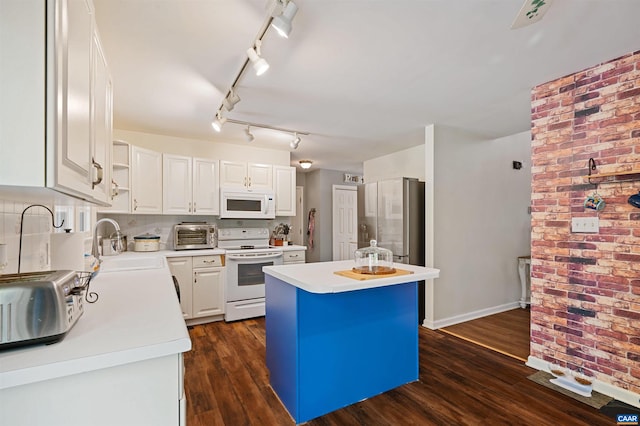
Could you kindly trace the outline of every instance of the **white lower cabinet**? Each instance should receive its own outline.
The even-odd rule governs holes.
[[[225,270],[221,254],[220,255],[169,257],[167,261],[172,274],[177,278],[180,289],[180,303],[184,318],[191,324],[201,322],[205,322],[210,319],[214,320],[221,319],[224,313],[224,296]]]
[[[306,262],[306,254],[305,250],[293,250],[289,251],[284,251],[283,256],[283,264],[298,264]]]
[[[119,365],[0,390],[0,425],[24,426],[41,425],[107,426],[118,425],[138,425],[171,426],[187,424],[180,422],[185,410],[181,411],[185,404],[181,400],[184,390],[182,353],[178,353]]]

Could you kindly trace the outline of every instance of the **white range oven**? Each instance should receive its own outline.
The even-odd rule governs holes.
[[[281,248],[274,248],[269,246],[269,230],[265,228],[220,228],[218,232],[218,247],[225,249],[226,269],[226,294],[225,321],[232,321],[261,316],[265,316],[265,275],[261,269],[265,266],[281,265],[283,261],[283,252]]]

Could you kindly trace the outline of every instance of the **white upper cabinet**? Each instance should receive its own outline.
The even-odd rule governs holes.
[[[241,189],[250,191],[260,189],[273,189],[273,166],[269,164],[263,164],[227,161],[220,161],[220,187]]]
[[[296,170],[294,167],[282,166],[273,166],[273,187],[275,192],[276,216],[296,216]]]
[[[162,213],[163,206],[162,201],[163,190],[162,180],[163,176],[162,157],[161,153],[134,146],[132,146],[131,151],[132,156],[131,173],[131,200],[132,204],[131,209],[131,213],[151,213],[158,214]]]
[[[218,167],[218,162],[214,160],[187,157],[183,156],[163,154],[163,214],[186,214],[215,215],[219,214]]]
[[[167,154],[163,154],[163,177],[162,181],[163,193],[163,213],[168,214],[190,214],[192,211],[192,159],[188,157]]]
[[[219,205],[218,162],[219,161],[199,158],[193,158],[193,213],[205,215],[218,215],[220,210]]]
[[[111,115],[110,79],[102,51],[95,54],[97,38],[93,16],[93,6],[91,0],[64,0],[52,1],[24,0],[0,2],[0,37],[2,44],[0,51],[0,152],[0,185],[47,187],[99,204],[108,205],[108,185],[103,185],[109,164],[109,149],[104,149],[103,133],[98,128],[110,134],[111,121],[100,123],[95,127],[93,120],[98,114],[105,119]],[[110,145],[110,135],[105,141]]]
[[[93,38],[93,64],[94,70],[92,112],[93,134],[92,157],[92,164],[96,167],[93,171],[92,186],[95,198],[103,203],[110,204],[112,200],[111,188],[112,178],[111,172],[112,134],[112,96],[113,86],[106,58],[103,51],[96,28]]]

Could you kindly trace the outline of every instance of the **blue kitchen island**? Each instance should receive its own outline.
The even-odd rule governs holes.
[[[418,319],[417,282],[438,277],[440,270],[410,265],[399,264],[394,267],[412,273],[399,276],[383,276],[373,279],[359,280],[335,274],[336,271],[349,271],[354,264],[353,260],[264,267],[266,287],[266,361],[272,387],[297,424],[302,423],[330,412],[405,384],[418,380]]]

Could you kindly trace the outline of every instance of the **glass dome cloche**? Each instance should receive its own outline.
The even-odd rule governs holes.
[[[371,240],[369,247],[362,248],[355,250],[355,262],[356,266],[352,269],[353,272],[363,274],[376,275],[391,274],[397,272],[393,266],[393,256],[392,251],[384,248],[377,247],[377,240]]]

